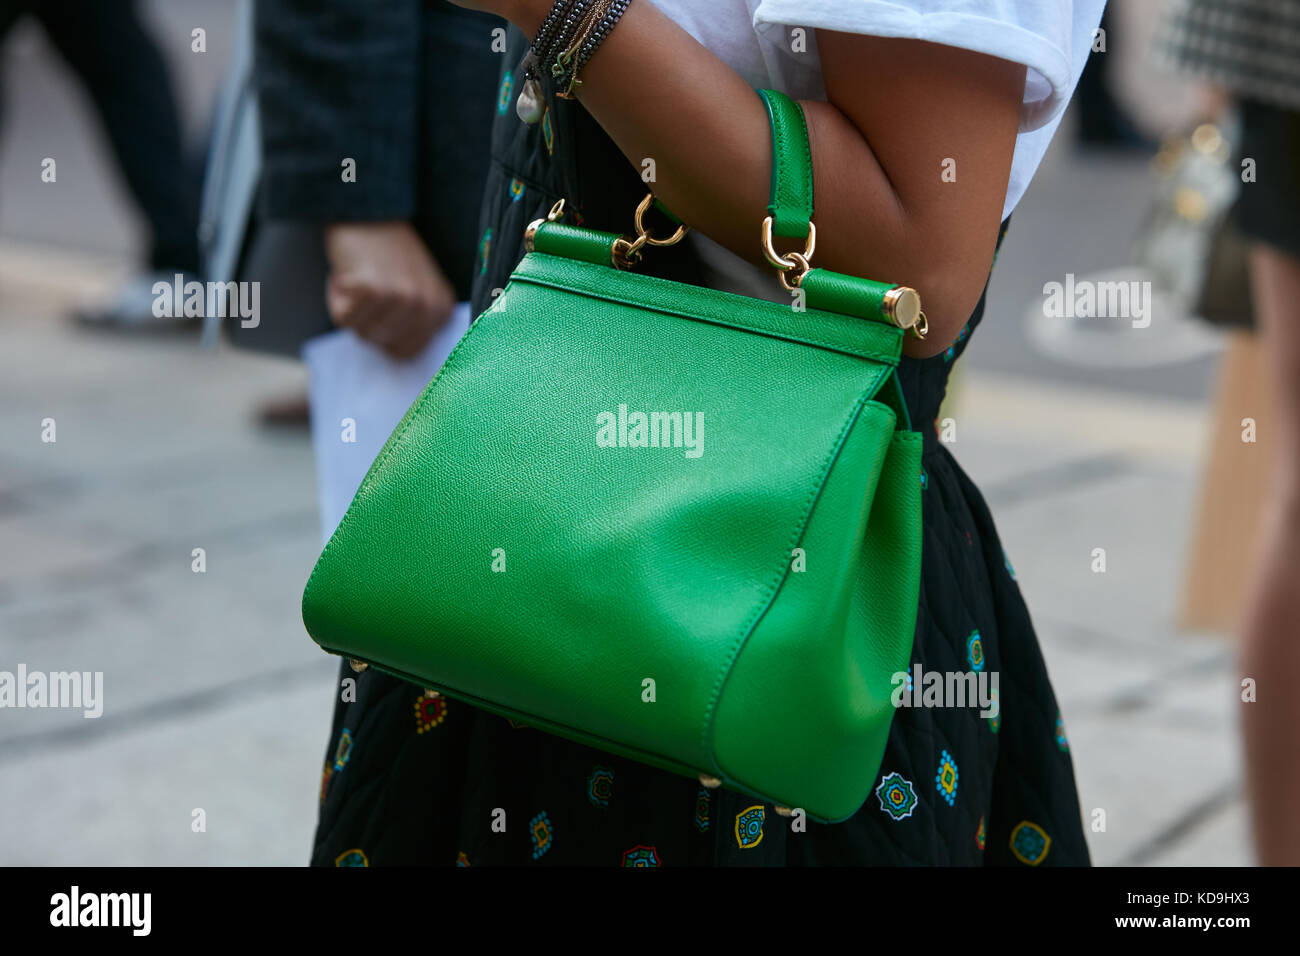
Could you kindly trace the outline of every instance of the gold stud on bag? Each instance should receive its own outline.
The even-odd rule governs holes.
[[[914,289],[904,286],[898,286],[886,292],[882,305],[883,313],[900,328],[912,330],[916,338],[923,340],[928,332],[928,321],[922,308],[919,294]]]

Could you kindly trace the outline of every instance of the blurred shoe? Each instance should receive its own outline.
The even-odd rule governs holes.
[[[306,428],[310,423],[310,409],[308,397],[304,394],[283,398],[269,400],[261,404],[257,413],[258,423],[264,427],[281,428],[279,427]]]
[[[1088,288],[1095,293],[1086,308],[1078,309],[1074,291],[1066,291],[1061,300],[1067,307],[1063,314],[1050,306],[1047,298],[1034,298],[1024,312],[1027,341],[1042,355],[1075,367],[1111,370],[1124,369],[1149,369],[1195,361],[1222,351],[1226,340],[1220,332],[1193,316],[1182,298],[1165,290],[1153,274],[1135,265],[1069,277],[1070,290]],[[1130,291],[1122,296],[1116,294],[1126,285]],[[1117,303],[1127,304],[1128,308],[1111,308]]]
[[[184,312],[184,300],[176,301],[177,280],[179,275],[182,290],[186,283],[199,280],[193,273],[159,272],[136,273],[125,281],[110,301],[101,305],[83,306],[73,311],[72,316],[81,326],[107,330],[132,331],[174,331],[184,329],[197,329],[202,321],[202,317],[185,317]]]

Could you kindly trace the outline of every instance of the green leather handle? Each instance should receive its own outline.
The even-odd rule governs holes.
[[[772,130],[772,166],[769,214],[773,219],[773,234],[782,237],[803,239],[808,235],[810,222],[813,216],[813,173],[806,122],[801,106],[785,94],[775,90],[766,89],[757,91],[766,106]]]
[[[800,240],[809,238],[813,212],[813,176],[806,120],[800,104],[777,90],[757,90],[769,116],[772,135],[772,165],[770,201],[768,211],[773,221],[773,235]],[[919,298],[914,291],[896,285],[814,268],[804,274],[800,282],[811,308],[854,316],[903,329],[912,328],[921,316]],[[620,236],[556,222],[537,222],[529,231],[525,248],[589,262],[617,267],[621,265],[614,251]],[[654,206],[675,224],[681,221],[656,198]]]
[[[886,313],[886,296],[895,286],[891,283],[879,282],[815,267],[805,275],[800,284],[807,296],[808,304],[814,308],[892,324]]]
[[[772,170],[768,213],[774,220],[773,234],[780,237],[803,239],[807,236],[813,215],[813,175],[809,142],[805,117],[801,105],[776,89],[756,90],[767,110],[772,134]],[[655,206],[677,224],[681,221],[656,198]]]
[[[614,264],[613,249],[620,236],[615,233],[608,233],[558,222],[540,221],[532,232],[532,237],[526,248],[531,251],[553,254],[588,262],[610,266]]]

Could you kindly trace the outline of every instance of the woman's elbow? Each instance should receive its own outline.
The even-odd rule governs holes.
[[[923,340],[910,333],[904,339],[904,354],[916,358],[924,358],[944,352],[957,340],[981,300],[988,282],[991,266],[991,253],[988,260],[952,264],[952,260],[942,256],[934,256],[935,267],[924,271],[912,280],[903,282],[917,289],[928,329]]]

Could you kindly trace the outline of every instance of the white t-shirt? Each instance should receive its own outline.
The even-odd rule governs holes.
[[[917,39],[985,53],[1027,66],[1020,127],[1003,210],[1003,219],[1015,208],[1041,162],[1090,53],[1106,0],[651,0],[664,12],[756,88],[775,88],[797,99],[825,100],[813,28],[865,35]],[[792,27],[805,27],[806,48],[795,53]],[[882,82],[865,67],[862,82]]]

